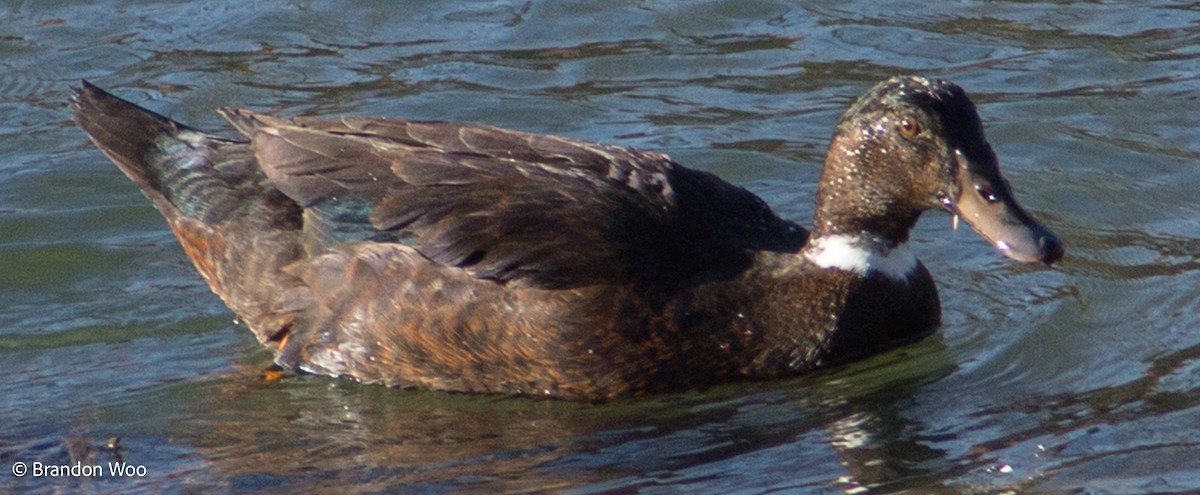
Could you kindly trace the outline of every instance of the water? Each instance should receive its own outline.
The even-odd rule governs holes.
[[[9,2],[0,9],[0,377],[0,492],[83,493],[493,492],[632,493],[1200,493],[1200,173],[1197,131],[1200,5],[1156,0],[1134,7],[1109,3],[1007,2],[674,2],[634,2],[160,2]],[[952,234],[945,214],[927,214],[914,233],[916,248],[940,284],[945,315],[943,331],[922,343],[851,366],[788,381],[739,385],[602,406],[384,389],[311,376],[265,383],[258,373],[271,359],[201,282],[150,204],[71,124],[64,104],[80,77],[201,128],[223,129],[211,107],[237,105],[295,115],[368,114],[471,121],[666,151],[685,164],[717,173],[764,196],[783,216],[808,222],[821,157],[838,114],[876,80],[911,72],[952,79],[973,95],[1016,195],[1068,243],[1068,257],[1056,272],[1014,264],[965,230]],[[69,464],[75,460],[145,466],[145,477],[14,477],[15,463]]]

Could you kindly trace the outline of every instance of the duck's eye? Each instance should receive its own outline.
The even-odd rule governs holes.
[[[905,118],[900,121],[897,127],[900,133],[907,138],[914,138],[923,131],[923,128],[919,122],[911,118]]]

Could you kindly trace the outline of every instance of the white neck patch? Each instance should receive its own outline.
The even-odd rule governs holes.
[[[832,268],[855,273],[863,277],[869,272],[876,272],[897,281],[906,281],[917,265],[917,259],[909,249],[906,243],[888,249],[885,242],[876,238],[836,234],[812,239],[804,251],[805,257],[818,266],[827,269]]]

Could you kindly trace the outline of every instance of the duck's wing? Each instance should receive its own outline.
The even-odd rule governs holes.
[[[430,260],[465,269],[477,277],[505,282],[557,288],[631,280],[671,283],[721,269],[734,270],[748,262],[749,249],[791,250],[803,244],[806,233],[794,224],[779,219],[761,199],[710,174],[683,168],[664,155],[485,126],[363,118],[327,119],[282,119],[237,109],[221,109],[222,115],[250,138],[258,163],[277,188],[305,208],[305,228],[311,250],[354,239],[409,243]]]

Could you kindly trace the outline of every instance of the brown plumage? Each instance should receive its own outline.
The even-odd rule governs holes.
[[[876,87],[844,117],[831,145],[817,218],[818,238],[776,216],[761,199],[708,173],[687,169],[659,154],[482,126],[369,118],[285,119],[227,107],[219,112],[246,138],[226,139],[202,133],[119,99],[85,82],[74,103],[75,120],[159,209],[205,280],[261,341],[277,349],[277,362],[287,367],[374,383],[461,391],[515,393],[591,400],[698,387],[734,380],[785,376],[867,355],[919,338],[937,328],[940,311],[933,279],[903,245],[920,211],[940,207],[957,212],[983,181],[1003,193],[993,216],[1024,214],[1023,222],[994,222],[1008,227],[983,233],[991,239],[1025,235],[1041,248],[1016,243],[1019,253],[1052,263],[1062,256],[1061,244],[1015,205],[987,145],[973,107],[956,85],[919,78],[895,78]],[[898,119],[916,119],[924,134],[892,133]]]

